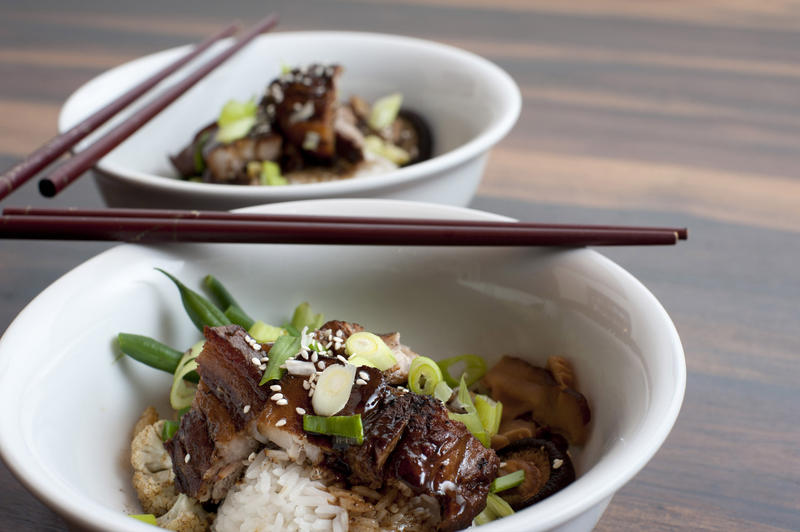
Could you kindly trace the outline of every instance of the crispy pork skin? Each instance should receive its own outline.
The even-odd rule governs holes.
[[[499,459],[493,450],[485,448],[468,430],[464,424],[449,419],[447,411],[443,404],[433,397],[409,394],[412,400],[411,408],[414,413],[410,418],[402,437],[395,449],[386,472],[407,483],[415,492],[433,495],[439,501],[442,511],[439,529],[446,532],[469,527],[472,520],[484,507],[490,484],[497,475]]]

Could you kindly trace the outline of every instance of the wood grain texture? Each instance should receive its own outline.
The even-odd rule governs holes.
[[[144,54],[198,40],[232,20],[254,21],[273,8],[282,16],[281,29],[346,29],[409,34],[457,45],[496,61],[516,79],[524,96],[521,120],[492,154],[474,206],[531,221],[645,225],[687,225],[691,239],[675,249],[610,249],[602,251],[646,283],[673,317],[687,353],[688,380],[684,409],[662,449],[634,480],[621,489],[598,524],[597,531],[742,530],[800,531],[800,370],[800,171],[800,3],[787,1],[707,0],[674,2],[518,0],[307,1],[237,2],[235,8],[217,1],[108,3],[101,0],[66,2],[45,0],[33,4],[0,3],[0,167],[6,168],[54,134],[59,106],[74,89],[104,70]],[[0,246],[0,330],[4,330],[26,303],[64,272],[109,246],[95,243],[3,242]],[[0,530],[65,530],[65,523],[41,504],[0,463]],[[81,181],[53,201],[40,198],[31,182],[3,204],[100,207],[101,200],[91,181]]]

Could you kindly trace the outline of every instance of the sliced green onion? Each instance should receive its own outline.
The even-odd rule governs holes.
[[[487,507],[483,511],[474,518],[473,523],[478,526],[484,525],[490,522],[495,518],[489,512]]]
[[[475,397],[474,402],[478,416],[490,439],[498,433],[503,408],[501,402],[495,401],[488,396],[479,394]]]
[[[406,164],[410,159],[410,154],[403,149],[391,143],[386,141],[375,135],[367,135],[364,140],[364,149],[374,154],[389,160],[399,166]]]
[[[485,447],[489,448],[491,443],[491,439],[488,435],[478,415],[477,410],[473,402],[469,391],[466,384],[465,377],[462,375],[458,391],[457,399],[467,413],[461,414],[450,413],[449,417],[465,424],[468,429]]]
[[[158,526],[157,523],[156,516],[153,514],[129,514],[128,516],[143,522],[154,526]]]
[[[244,118],[232,123],[229,125],[218,129],[216,136],[216,140],[224,144],[228,144],[240,139],[245,138],[257,121],[254,116],[253,118]]]
[[[523,483],[525,476],[525,471],[521,469],[511,473],[495,478],[490,485],[490,492],[493,493],[501,492],[518,486]]]
[[[258,105],[255,99],[253,98],[247,101],[229,100],[223,107],[217,120],[218,127],[225,127],[234,123],[244,118],[255,118],[258,110]]]
[[[348,363],[356,367],[367,366],[372,367],[376,367],[373,362],[365,358],[358,355],[353,355],[348,358]]]
[[[179,291],[183,305],[189,317],[198,329],[202,332],[205,325],[212,327],[222,326],[231,324],[230,318],[229,320],[222,311],[207,299],[198,293],[190,289],[171,274],[161,269],[155,268],[168,277],[175,284]]]
[[[467,387],[471,386],[486,374],[487,368],[486,362],[482,357],[472,354],[467,354],[438,361],[438,364],[443,373],[444,378],[448,385],[452,387],[458,386],[462,376],[465,377]]]
[[[483,525],[500,518],[512,515],[514,511],[507,502],[497,495],[493,493],[488,493],[486,506],[484,509],[479,515],[475,517],[474,522],[477,525]]]
[[[452,396],[453,390],[443,379],[435,387],[433,395],[438,399],[444,403],[446,403],[450,400]]]
[[[201,341],[196,344],[189,350],[184,355],[178,365],[175,372],[170,392],[170,404],[175,410],[179,410],[191,406],[196,390],[196,386],[185,381],[184,378],[187,374],[197,369],[198,365],[196,359],[202,350],[205,341]]]
[[[312,404],[315,414],[322,416],[332,416],[343,409],[350,397],[356,373],[356,366],[349,364],[331,364],[317,378],[315,390],[312,397]]]
[[[258,106],[254,98],[245,102],[234,100],[229,100],[223,107],[217,120],[218,130],[216,134],[216,140],[223,143],[229,143],[246,136],[255,124]]]
[[[363,331],[352,334],[348,337],[345,343],[345,350],[349,357],[357,356],[360,359],[365,359],[371,362],[373,366],[381,371],[385,371],[397,364],[395,356],[380,337],[370,332]]]
[[[412,360],[409,371],[408,385],[412,392],[424,395],[432,395],[439,382],[443,382],[443,378],[441,370],[434,360],[423,356],[418,356]]]
[[[496,517],[494,518],[502,518],[514,514],[514,511],[506,501],[499,496],[493,493],[489,493],[487,497],[487,507]]]
[[[450,412],[448,414],[450,419],[461,422],[465,425],[472,435],[482,443],[485,447],[489,448],[491,444],[490,440],[487,436],[485,431],[479,420],[475,414],[459,414]]]
[[[262,321],[255,321],[248,330],[248,334],[257,341],[261,343],[271,343],[276,341],[281,336],[285,335],[286,331],[283,328],[270,325]]]
[[[322,313],[314,314],[311,310],[311,305],[307,302],[303,302],[295,308],[291,322],[291,324],[297,331],[301,331],[305,326],[310,331],[318,329],[324,322],[324,316]]]
[[[291,323],[287,322],[283,323],[283,327],[286,331],[288,335],[296,337],[300,337],[301,336],[300,331],[295,328]]]
[[[280,166],[276,163],[272,161],[264,161],[261,165],[259,176],[259,183],[264,186],[280,186],[288,184],[288,180],[284,177],[281,174]]]
[[[289,359],[297,355],[301,347],[301,338],[287,335],[285,336],[280,336],[275,342],[269,351],[268,356],[269,360],[265,371],[259,384],[262,385],[269,381],[281,378],[285,370],[280,367]]]
[[[163,441],[167,441],[172,438],[177,431],[179,427],[178,421],[166,420],[163,425],[161,437]]]
[[[363,443],[363,427],[360,414],[348,416],[330,416],[330,417],[311,415],[307,414],[303,416],[303,429],[307,432],[340,437],[353,441],[360,445]]]
[[[401,93],[394,93],[381,98],[375,101],[371,108],[370,116],[368,120],[369,126],[375,130],[381,130],[390,125],[395,121],[402,105],[403,98]]]

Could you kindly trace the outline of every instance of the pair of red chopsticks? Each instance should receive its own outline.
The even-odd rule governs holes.
[[[479,246],[562,246],[673,245],[688,236],[686,228],[605,226],[427,219],[326,216],[278,215],[200,211],[131,209],[82,210],[78,209],[17,208],[8,207],[0,218],[0,238],[122,241],[143,243],[166,242],[288,243],[303,244]]]
[[[186,78],[167,89],[155,99],[108,132],[103,138],[71,158],[39,183],[40,192],[47,197],[54,196],[92,166],[100,159],[141,127],[190,88],[259,35],[271,29],[277,22],[277,15],[270,15],[251,28],[232,45],[221,52],[189,74]],[[232,24],[199,44],[188,53],[140,83],[69,130],[53,138],[0,177],[0,200],[7,196],[124,108],[132,103],[169,76],[197,57],[217,42],[235,33],[239,29],[239,24]]]
[[[594,226],[418,219],[247,214],[220,212],[117,209],[93,210],[24,208],[5,208],[0,219],[0,238],[12,239],[83,240],[146,242],[303,243],[320,244],[534,246],[669,245],[688,237],[686,228]],[[271,15],[257,24],[232,45],[164,92],[85,150],[81,151],[39,183],[43,195],[52,197],[80,176],[101,158],[214,69],[255,38],[275,25],[278,17]],[[133,88],[68,131],[56,137],[0,177],[0,200],[39,172],[103,123],[221,39],[234,33],[239,26],[231,25],[198,45],[195,49]]]

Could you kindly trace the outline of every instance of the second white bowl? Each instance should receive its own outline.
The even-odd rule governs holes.
[[[520,91],[510,76],[494,64],[474,54],[431,41],[391,35],[345,32],[286,32],[261,36],[180,98],[97,164],[94,173],[104,199],[110,206],[215,209],[229,209],[262,203],[330,197],[377,197],[425,201],[464,206],[471,200],[482,176],[489,149],[506,135],[518,118],[521,105]],[[225,102],[232,98],[244,100],[261,94],[268,83],[280,73],[281,64],[303,66],[312,63],[337,63],[345,68],[339,88],[342,99],[356,94],[370,101],[396,91],[404,95],[404,105],[420,113],[431,125],[434,141],[434,156],[426,161],[377,176],[353,178],[332,182],[275,187],[260,187],[198,183],[178,180],[167,156],[180,150],[199,128],[214,120]],[[152,54],[112,69],[85,84],[68,99],[60,114],[59,129],[63,132],[109,101],[189,50],[187,46]],[[165,87],[185,75],[185,70],[162,83]],[[103,128],[80,145],[79,149],[108,129]],[[138,105],[119,117],[128,116]]]

